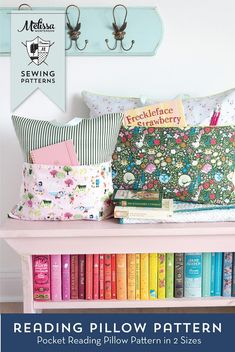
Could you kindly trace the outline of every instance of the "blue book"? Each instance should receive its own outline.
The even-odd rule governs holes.
[[[213,295],[217,296],[221,296],[222,294],[222,281],[223,257],[223,253],[215,253],[215,294]]]
[[[235,253],[233,253],[233,275],[232,290],[232,296],[235,297]]]
[[[215,253],[211,253],[211,285],[210,296],[215,296]]]
[[[223,258],[223,296],[226,297],[231,297],[232,289],[232,278],[233,260],[233,253],[231,252],[225,252]]]
[[[202,256],[202,269],[203,267],[202,276],[202,296],[205,297],[209,297],[211,293],[211,253],[203,253]]]
[[[185,253],[185,282],[184,280],[185,297],[201,297],[202,291],[202,253]]]

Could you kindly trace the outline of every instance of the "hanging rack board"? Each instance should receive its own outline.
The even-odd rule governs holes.
[[[113,21],[113,7],[80,7],[81,34],[77,44],[83,46],[86,39],[89,41],[87,47],[83,52],[76,49],[74,43],[71,49],[66,51],[66,55],[73,56],[151,56],[155,55],[157,49],[162,39],[163,33],[163,26],[161,18],[159,14],[155,8],[147,7],[128,7],[127,24],[125,38],[123,43],[126,47],[130,46],[132,40],[136,41],[135,42],[132,49],[126,52],[121,49],[119,43],[117,49],[114,51],[109,50],[105,42],[107,38],[111,47],[115,44],[112,25]],[[16,8],[6,8],[0,8],[0,56],[10,56],[11,46],[11,11],[18,9]],[[33,8],[34,11],[40,12],[40,10],[47,11],[60,10],[65,11],[65,8]],[[69,47],[70,41],[67,28],[65,27],[66,47]],[[71,22],[76,23],[76,11],[71,11],[70,16]],[[123,20],[123,16],[120,11],[117,15],[117,19],[121,24]]]

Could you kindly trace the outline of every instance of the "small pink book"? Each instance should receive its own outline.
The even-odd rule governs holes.
[[[63,300],[70,300],[70,255],[62,255],[62,296]]]
[[[79,165],[78,159],[77,156],[72,140],[68,140],[63,142],[51,145],[38,149],[31,151],[30,154],[32,161],[35,164],[54,165],[67,165],[74,166]]]
[[[51,255],[51,297],[52,301],[61,301],[62,297],[62,289],[61,270],[61,255]]]

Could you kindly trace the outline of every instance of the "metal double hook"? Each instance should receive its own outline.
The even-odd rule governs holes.
[[[80,18],[80,10],[78,6],[74,5],[69,5],[68,7],[67,5],[66,12],[67,24],[68,32],[67,32],[70,38],[70,44],[68,48],[66,48],[66,50],[70,50],[73,42],[75,43],[75,47],[80,51],[84,51],[87,46],[88,42],[88,40],[85,40],[85,44],[84,47],[81,48],[79,47],[77,42],[79,38],[81,33],[80,31],[81,27]],[[72,25],[70,21],[69,14],[69,9],[73,7],[76,8],[78,14],[77,15],[77,21],[75,26]]]
[[[105,39],[106,44],[109,49],[110,50],[114,50],[117,48],[118,42],[120,42],[121,48],[125,51],[130,51],[132,48],[135,42],[133,39],[131,42],[131,46],[128,48],[124,47],[123,42],[126,33],[125,30],[127,27],[127,20],[126,22],[128,12],[126,7],[124,5],[118,4],[113,9],[113,19],[114,21],[112,25],[114,30],[113,34],[115,39],[115,43],[114,47],[110,47],[108,43],[109,43],[109,39]],[[120,26],[117,24],[116,17],[115,13],[118,7],[120,7],[124,9],[125,11],[125,16],[122,25]]]

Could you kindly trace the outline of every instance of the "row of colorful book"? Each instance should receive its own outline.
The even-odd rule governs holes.
[[[67,300],[145,300],[152,300],[170,298],[222,296],[228,297],[235,296],[235,253],[228,252],[224,253],[175,253],[111,254],[47,255],[36,255],[32,256],[34,300],[50,300],[54,301]]]

